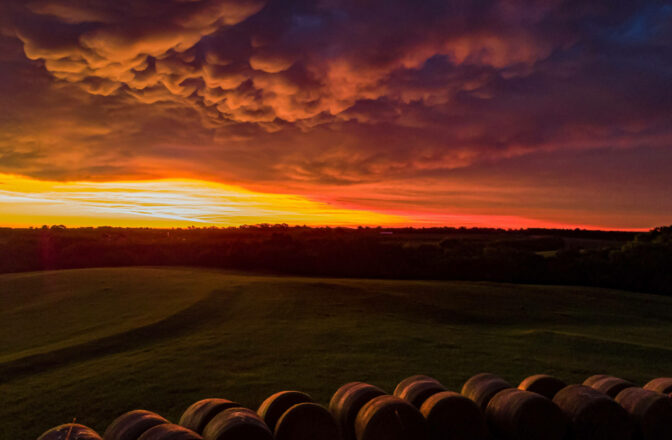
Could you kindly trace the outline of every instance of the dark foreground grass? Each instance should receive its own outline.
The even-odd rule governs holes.
[[[610,373],[642,383],[655,376],[672,375],[672,298],[590,288],[509,285],[488,283],[343,280],[245,275],[193,269],[122,268],[0,275],[0,438],[32,439],[48,428],[74,419],[101,431],[119,414],[137,408],[153,410],[176,422],[187,405],[206,397],[226,397],[254,408],[271,393],[285,389],[301,389],[324,404],[341,384],[355,380],[368,381],[391,391],[400,379],[416,373],[431,374],[456,391],[469,376],[482,371],[496,372],[515,384],[529,374],[547,372],[574,383],[593,373]]]

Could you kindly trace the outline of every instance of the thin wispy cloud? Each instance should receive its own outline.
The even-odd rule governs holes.
[[[109,225],[164,226],[234,226],[246,224],[289,222],[293,224],[326,225],[392,224],[408,221],[402,217],[358,210],[340,209],[327,204],[308,200],[299,196],[256,193],[242,189],[209,182],[190,180],[169,180],[134,182],[71,182],[67,183],[39,181],[8,175],[0,175],[0,203],[4,222],[16,225],[33,226],[58,220],[67,225]]]

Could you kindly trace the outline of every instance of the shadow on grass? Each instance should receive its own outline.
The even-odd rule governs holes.
[[[187,333],[204,325],[211,319],[228,319],[229,306],[241,293],[213,291],[209,295],[186,308],[157,322],[144,326],[84,343],[71,346],[44,353],[32,355],[0,364],[0,382],[4,382],[91,359],[96,357],[118,353],[141,347],[164,339],[169,340],[178,335]]]

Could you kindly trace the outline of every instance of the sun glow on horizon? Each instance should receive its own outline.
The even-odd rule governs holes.
[[[478,227],[511,229],[528,228],[589,229],[645,231],[641,228],[616,228],[597,225],[555,222],[549,220],[507,215],[449,212],[445,210],[425,211],[389,209],[377,210],[331,203],[328,199],[316,200],[300,195],[255,192],[242,187],[198,179],[176,178],[96,182],[92,181],[46,181],[16,175],[0,173],[0,227],[31,227],[46,225],[64,225],[68,227],[95,227],[99,226],[168,228],[193,226],[200,227],[222,227],[261,224],[280,224],[316,226],[451,227]]]
[[[167,179],[139,181],[92,182],[88,181],[59,182],[38,180],[9,174],[0,174],[0,225],[16,227],[39,226],[43,224],[61,224],[68,226],[178,227],[183,226],[237,226],[245,224],[274,223],[339,226],[374,225],[391,225],[409,222],[405,217],[364,210],[338,208],[327,203],[314,201],[298,195],[259,193],[235,186],[193,179]]]

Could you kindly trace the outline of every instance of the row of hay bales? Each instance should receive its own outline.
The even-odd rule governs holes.
[[[392,395],[373,385],[361,382],[348,383],[337,390],[327,408],[315,403],[309,395],[298,391],[283,391],[268,397],[255,412],[230,400],[215,398],[201,400],[188,407],[176,425],[155,413],[143,410],[134,410],[120,416],[109,425],[102,438],[108,440],[493,440],[672,440],[672,378],[656,378],[640,388],[628,381],[608,375],[593,375],[580,384],[569,385],[550,375],[536,375],[526,378],[515,388],[499,376],[482,372],[466,381],[460,393],[449,391],[436,378],[420,375],[409,377],[398,384]],[[99,434],[85,426],[72,423],[56,427],[44,433],[38,440],[101,440]]]

